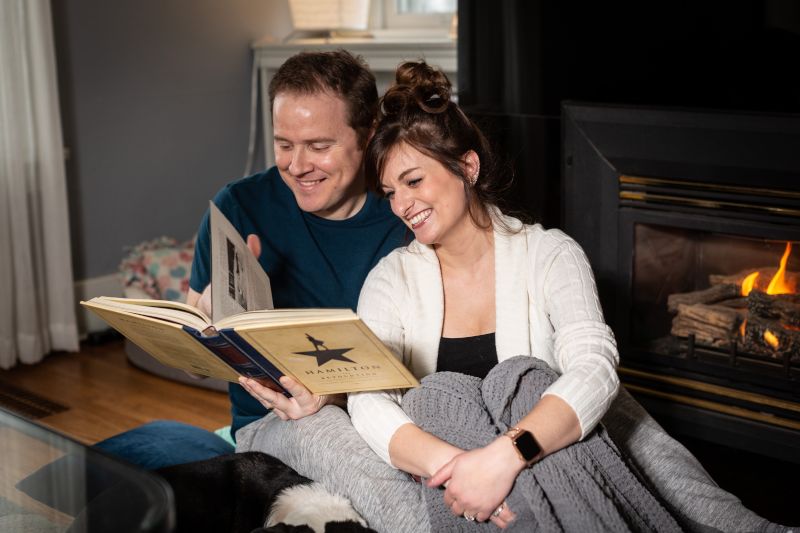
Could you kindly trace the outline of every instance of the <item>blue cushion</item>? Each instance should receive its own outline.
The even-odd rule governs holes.
[[[234,446],[216,434],[184,423],[163,420],[151,422],[97,443],[94,447],[120,459],[146,469],[153,469],[212,458],[221,455],[234,453]],[[119,487],[124,480],[118,473],[98,466],[96,457],[87,457],[82,454],[68,454],[42,467],[18,483],[16,487],[36,500],[73,517],[85,511],[85,505],[114,487]],[[85,487],[83,493],[75,494],[67,480],[85,479]]]
[[[234,453],[236,448],[215,433],[193,426],[176,421],[160,420],[151,422],[109,438],[94,445],[98,449],[146,469],[152,470],[168,466],[203,460],[226,454]]]

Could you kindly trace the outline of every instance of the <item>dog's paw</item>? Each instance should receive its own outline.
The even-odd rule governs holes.
[[[265,527],[269,528],[278,524],[283,524],[297,526],[307,525],[316,533],[325,533],[327,522],[352,522],[355,527],[365,527],[366,523],[353,508],[349,500],[339,495],[333,494],[328,491],[319,483],[313,483],[294,486],[282,491],[272,506]]]

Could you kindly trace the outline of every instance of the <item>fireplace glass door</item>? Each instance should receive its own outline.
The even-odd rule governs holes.
[[[630,316],[630,342],[636,353],[652,355],[665,363],[688,369],[715,373],[714,367],[721,367],[729,377],[731,370],[744,382],[759,383],[768,380],[772,386],[797,374],[800,363],[800,242],[796,241],[725,234],[717,232],[647,223],[635,223],[633,227],[632,281]]]

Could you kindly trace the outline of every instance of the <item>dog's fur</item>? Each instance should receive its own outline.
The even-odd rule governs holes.
[[[293,486],[282,491],[272,506],[266,525],[268,527],[281,523],[288,525],[306,525],[316,532],[324,532],[326,522],[342,522],[351,521],[366,526],[366,522],[356,513],[348,500],[341,496],[332,494],[321,485],[316,483]],[[308,504],[314,502],[313,506]]]
[[[247,452],[216,457],[208,460],[167,467],[155,471],[171,485],[175,496],[176,532],[207,533],[305,532],[324,533],[366,532],[370,531],[346,499],[329,493],[318,484],[312,482],[272,456],[258,452]],[[272,512],[276,519],[265,526],[265,522]]]

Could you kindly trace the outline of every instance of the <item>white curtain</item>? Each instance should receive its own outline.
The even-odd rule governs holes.
[[[36,363],[52,350],[78,351],[78,343],[70,248],[66,183],[50,5],[50,0],[0,0],[0,368],[7,369],[18,363]]]

